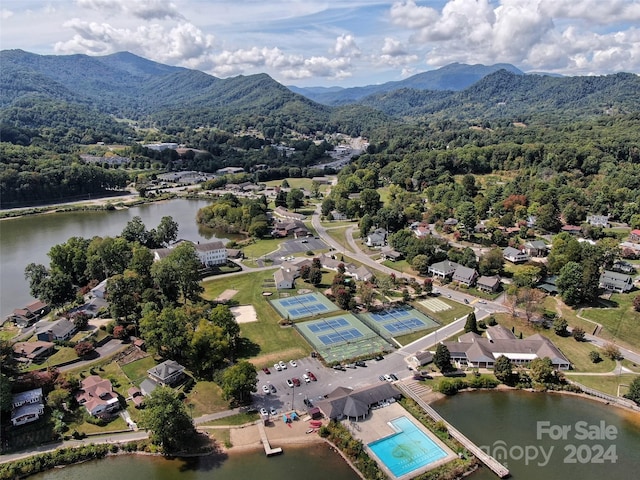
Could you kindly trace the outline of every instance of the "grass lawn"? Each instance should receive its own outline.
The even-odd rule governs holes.
[[[0,330],[0,340],[10,340],[19,333],[19,328],[14,325],[13,323],[9,322],[5,322],[5,323]]]
[[[625,344],[634,349],[640,348],[640,312],[636,312],[633,307],[633,299],[639,293],[633,292],[625,294],[613,294],[609,302],[610,308],[586,308],[582,310],[581,315],[586,318],[602,324],[604,328],[600,336],[610,339],[616,339],[618,343]]]
[[[395,340],[403,346],[410,344],[410,343],[423,337],[436,330],[438,328],[432,328],[430,329],[426,329],[419,332],[415,332],[410,334],[394,337]]]
[[[344,248],[348,248],[349,247],[346,236],[347,227],[343,228],[335,228],[327,230],[327,234],[334,240]]]
[[[311,191],[312,183],[312,179],[308,178],[287,178],[290,188],[306,189],[307,191]],[[284,179],[282,180],[275,180],[263,182],[269,187],[281,186]],[[331,186],[320,184],[319,187],[319,192],[324,192]]]
[[[353,220],[333,220],[331,221],[323,221],[322,220],[321,225],[328,229],[332,229],[340,227],[347,227],[355,225],[357,225],[357,222]]]
[[[243,251],[245,258],[249,259],[254,258],[258,258],[270,253],[278,249],[283,239],[270,239],[261,239],[249,244],[245,245],[241,244],[240,247]]]
[[[123,417],[117,416],[110,422],[107,425],[101,426],[86,422],[79,423],[73,422],[68,424],[70,431],[76,430],[80,433],[91,434],[97,434],[115,431],[130,430]]]
[[[523,319],[512,319],[510,315],[504,314],[497,314],[496,318],[499,324],[509,329],[514,328],[517,337],[522,331],[523,337],[538,333],[550,339],[563,353],[571,362],[573,366],[573,371],[582,372],[605,373],[613,371],[616,365],[614,361],[601,354],[602,361],[595,364],[589,359],[589,353],[593,350],[600,351],[600,349],[587,342],[577,342],[571,337],[561,337],[555,334],[552,329],[548,330],[530,325]]]
[[[402,273],[405,273],[417,276],[419,273],[411,267],[407,260],[392,261],[390,260],[383,260],[382,265],[386,266],[395,270]]]
[[[261,288],[264,280],[273,278],[273,271],[262,271],[244,274],[229,278],[216,279],[203,283],[205,291],[203,296],[208,299],[214,299],[225,290],[231,288],[239,291],[233,299],[241,305],[253,305],[256,310],[258,321],[250,323],[241,324],[241,336],[246,339],[242,349],[241,358],[249,358],[259,368],[272,364],[283,357],[290,358],[301,358],[311,353],[311,348],[292,327],[280,327],[279,322],[281,318],[265,297],[261,296],[263,291],[275,292],[275,287]]]
[[[207,432],[210,437],[215,439],[218,443],[224,445],[227,449],[233,446],[230,439],[230,428],[222,428],[220,429],[207,429]]]
[[[49,359],[42,364],[31,364],[27,370],[37,370],[42,369],[44,365],[48,365],[53,366],[78,358],[78,356],[73,348],[67,347],[56,346],[56,353],[50,356]]]
[[[640,365],[626,359],[623,359],[622,362],[623,367],[627,368],[637,373],[640,373]]]
[[[147,370],[155,366],[157,363],[151,355],[150,356],[143,358],[122,366],[122,370],[134,385],[139,386],[142,381],[147,378]]]
[[[629,385],[637,375],[631,374],[625,374],[621,375],[602,376],[572,375],[567,377],[590,388],[601,391],[610,395],[616,396],[618,392],[618,385]],[[627,387],[623,386],[620,386],[620,395],[627,393]]]
[[[223,400],[222,390],[216,383],[208,381],[199,381],[187,395],[185,402],[186,406],[193,405],[192,413],[194,418],[207,414],[227,410],[229,407],[227,401]],[[191,406],[187,410],[191,415]]]

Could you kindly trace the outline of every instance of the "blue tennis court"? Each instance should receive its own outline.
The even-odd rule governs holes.
[[[421,312],[413,308],[405,306],[402,306],[377,312],[370,312],[360,315],[363,322],[379,334],[386,338],[403,335],[438,326],[437,322]]]
[[[346,330],[342,330],[339,332],[335,332],[327,334],[318,335],[318,339],[323,342],[324,345],[330,345],[338,343],[346,342],[358,338],[363,337],[363,334],[355,328],[353,328]]]
[[[271,303],[281,316],[288,319],[295,320],[306,317],[338,311],[340,309],[323,295],[319,293],[315,292],[306,294],[289,297],[270,300]]]
[[[345,326],[350,325],[348,321],[341,317],[336,318],[328,319],[321,322],[315,323],[308,326],[309,330],[315,333],[322,332],[327,330],[331,330]]]

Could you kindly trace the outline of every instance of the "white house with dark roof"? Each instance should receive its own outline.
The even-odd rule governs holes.
[[[587,216],[586,221],[592,226],[607,228],[610,226],[609,219],[609,215],[589,215],[591,216]]]
[[[227,251],[222,241],[215,241],[213,242],[195,244],[196,252],[202,264],[209,267],[211,266],[222,265],[226,264],[227,260]]]
[[[477,270],[460,265],[456,269],[453,274],[452,280],[461,284],[465,285],[469,287],[475,284],[478,275]]]
[[[599,287],[609,291],[620,293],[629,292],[633,287],[633,279],[630,275],[606,270],[601,275],[599,281]]]
[[[443,342],[450,352],[452,361],[459,367],[488,368],[493,368],[497,358],[503,355],[510,359],[515,365],[526,365],[535,359],[548,357],[557,370],[568,370],[571,364],[561,351],[547,338],[539,334],[532,335],[524,339],[519,339],[509,330],[499,325],[488,327],[486,338],[471,332],[460,336],[457,341]]]
[[[24,425],[24,424],[33,422],[39,419],[44,412],[43,395],[42,387],[19,393],[12,395],[12,404],[11,421],[14,426]]]
[[[444,279],[453,276],[454,273],[459,266],[456,262],[446,260],[444,261],[435,263],[428,267],[428,273],[435,277],[438,277]]]
[[[367,235],[366,241],[366,245],[370,247],[381,247],[386,245],[388,232],[384,229],[378,228],[371,233]]]
[[[524,250],[529,257],[545,257],[548,252],[548,248],[547,244],[543,241],[539,240],[527,241],[524,246]]]
[[[151,368],[147,371],[150,378],[158,384],[165,386],[172,386],[181,380],[184,375],[185,367],[181,365],[173,360],[168,360]]]
[[[527,253],[521,250],[511,247],[506,247],[503,252],[503,258],[513,263],[520,263],[528,261],[529,257]]]

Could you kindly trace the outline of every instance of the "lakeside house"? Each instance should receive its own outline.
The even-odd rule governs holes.
[[[12,322],[17,326],[21,328],[25,328],[40,320],[45,315],[50,312],[50,308],[48,304],[39,300],[37,300],[21,308],[16,309],[8,316],[7,320]]]
[[[164,386],[173,386],[179,382],[184,376],[185,367],[173,360],[167,360],[151,368],[147,372],[151,380],[152,380],[157,384]]]
[[[372,407],[385,402],[394,402],[401,397],[401,393],[390,383],[384,383],[365,387],[354,390],[344,387],[338,387],[326,396],[325,399],[319,401],[316,405],[326,417],[332,420],[340,420],[344,418],[357,420],[366,418]]]
[[[88,413],[92,416],[98,416],[102,414],[109,413],[116,411],[120,408],[119,401],[117,394],[113,391],[113,387],[110,380],[101,378],[99,375],[91,375],[82,381],[78,392],[75,397],[79,404],[85,407]]]
[[[539,334],[532,335],[523,339],[519,339],[509,330],[500,325],[496,325],[486,328],[486,338],[472,332],[458,336],[458,341],[442,342],[449,350],[452,362],[460,368],[468,367],[477,368],[493,368],[497,358],[503,355],[510,359],[515,365],[528,365],[533,359],[549,357],[555,369],[562,370],[570,369],[570,362],[558,348],[547,338]]]
[[[174,248],[183,242],[187,242],[193,244],[198,257],[203,266],[210,267],[221,265],[225,265],[227,262],[227,250],[222,241],[216,241],[204,243],[199,242],[195,243],[187,240],[181,240],[167,248],[154,249],[152,252],[154,256],[154,262],[159,261],[170,255]]]
[[[53,342],[37,340],[39,341],[20,342],[15,343],[12,348],[17,361],[22,362],[40,362],[50,355],[54,352],[55,345]]]
[[[65,318],[63,318],[56,321],[48,323],[40,328],[36,333],[37,340],[52,342],[55,341],[64,341],[68,340],[77,332],[77,328],[74,323]]]
[[[14,426],[18,426],[37,421],[44,412],[43,395],[42,387],[18,393],[12,395],[12,403],[11,422]]]

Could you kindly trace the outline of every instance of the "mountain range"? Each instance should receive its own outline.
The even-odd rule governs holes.
[[[455,64],[413,76],[402,81],[354,88],[306,88],[286,87],[265,74],[243,76],[221,79],[196,70],[165,65],[125,52],[104,56],[69,55],[65,56],[38,55],[20,50],[0,51],[0,123],[14,127],[34,129],[53,128],[61,132],[65,129],[87,130],[108,129],[131,135],[130,124],[170,129],[207,125],[232,130],[250,125],[264,130],[337,131],[358,135],[384,125],[429,117],[458,119],[475,122],[493,118],[530,119],[540,115],[567,118],[640,111],[640,76],[625,73],[595,77],[557,77],[545,75],[526,75],[512,65],[502,64],[488,66]]]

